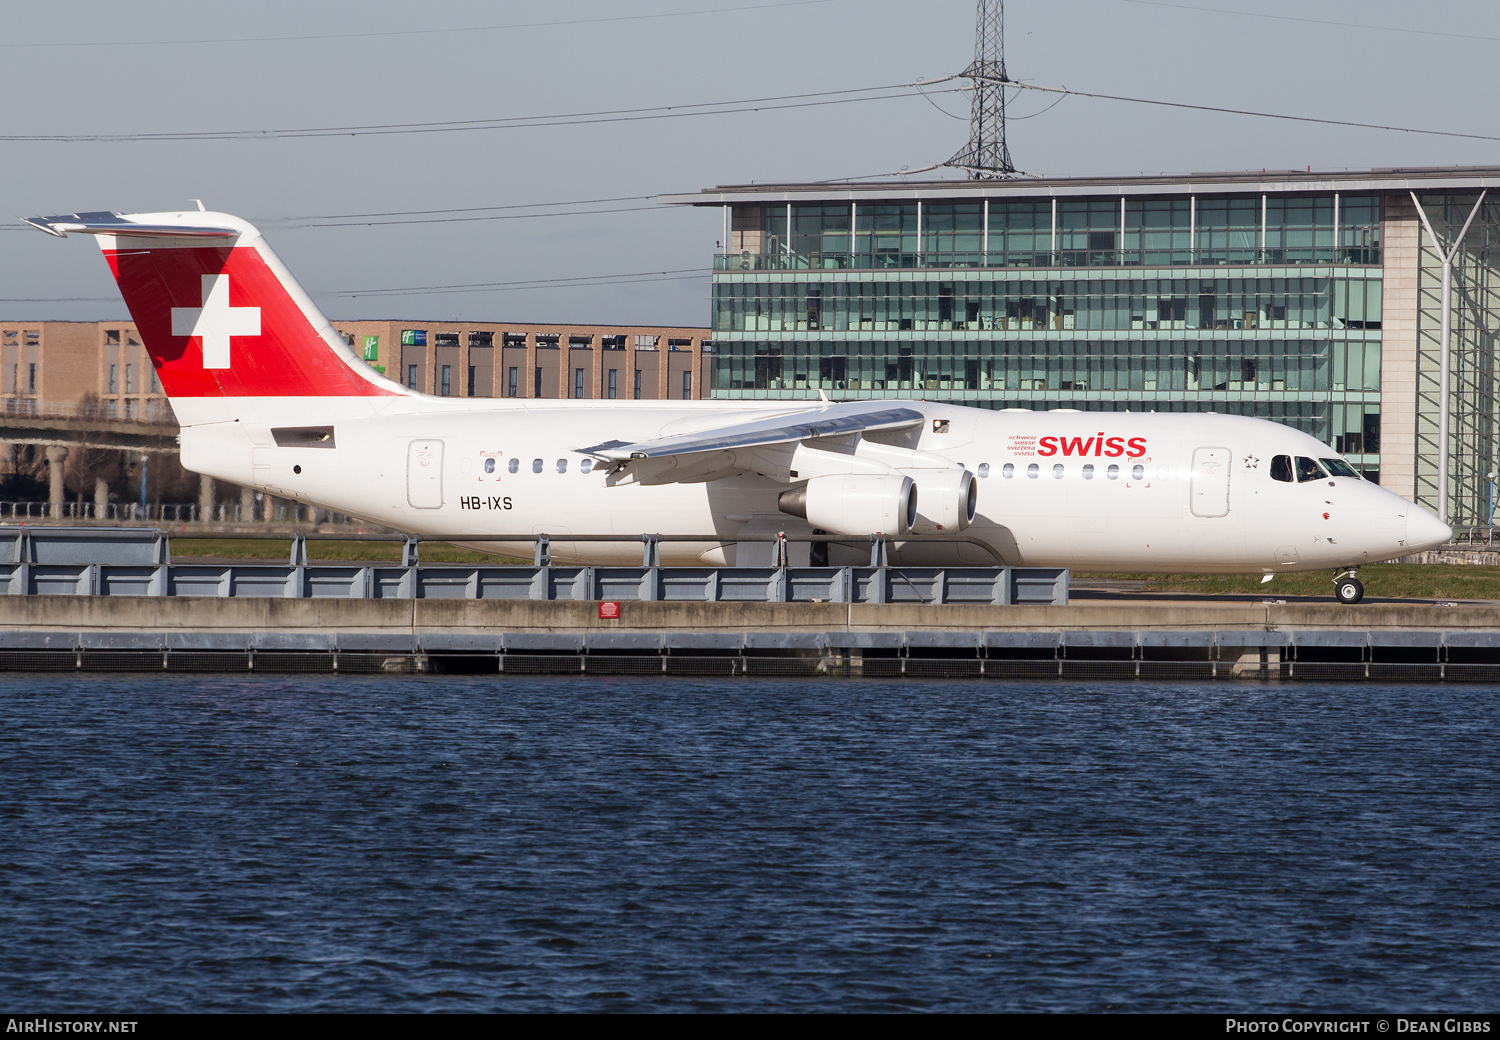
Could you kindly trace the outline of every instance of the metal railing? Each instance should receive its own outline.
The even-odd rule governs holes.
[[[130,399],[143,402],[136,414],[121,414],[120,402],[106,401],[63,401],[23,396],[3,396],[3,411],[8,414],[39,418],[61,418],[134,422],[153,425],[176,425],[176,418],[168,399],[162,396],[127,394]]]
[[[100,510],[96,502],[69,500],[56,505],[43,501],[0,501],[0,520],[65,520],[105,523],[129,521],[181,523],[292,523],[354,525],[362,522],[348,515],[294,502],[277,501],[268,516],[263,503],[246,507],[241,503],[220,503],[206,512],[196,503],[149,503],[109,502]]]
[[[889,566],[889,538],[871,537],[869,567],[791,567],[788,543],[814,539],[789,539],[783,535],[729,539],[719,536],[676,536],[566,535],[558,542],[641,543],[642,566],[552,565],[549,535],[427,537],[425,541],[535,542],[533,566],[420,564],[417,538],[374,535],[316,535],[311,541],[403,541],[400,564],[371,564],[310,561],[307,536],[294,536],[288,563],[172,563],[169,535],[151,528],[62,528],[0,527],[0,593],[99,596],[454,599],[743,602],[1067,604],[1069,572],[1062,568]],[[660,567],[660,544],[664,542],[770,542],[772,565],[745,567]],[[957,536],[932,541],[984,543]]]
[[[1206,266],[1380,265],[1380,247],[1323,247],[1319,248],[1239,249],[1222,248],[1178,249],[1074,249],[1032,251],[947,252],[937,251],[852,254],[847,252],[797,253],[792,252],[715,254],[715,271],[789,271],[930,268],[1048,268]]]

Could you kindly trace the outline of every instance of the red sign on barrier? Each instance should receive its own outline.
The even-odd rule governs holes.
[[[620,619],[620,603],[616,601],[601,601],[598,606],[598,615],[599,619]]]

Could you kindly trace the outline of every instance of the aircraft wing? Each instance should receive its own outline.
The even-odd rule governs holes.
[[[883,402],[855,402],[823,406],[743,423],[733,423],[688,434],[636,442],[610,441],[576,450],[602,460],[617,463],[746,448],[772,447],[815,438],[841,436],[872,431],[905,429],[921,424],[925,418],[920,411]]]

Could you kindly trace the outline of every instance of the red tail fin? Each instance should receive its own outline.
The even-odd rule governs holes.
[[[53,234],[95,233],[168,398],[259,397],[376,397],[402,394],[404,390],[368,370],[348,348],[252,226],[227,214],[191,212],[126,215],[91,213],[31,219],[30,223]]]

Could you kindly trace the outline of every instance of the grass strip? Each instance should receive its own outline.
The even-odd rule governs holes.
[[[1359,579],[1364,584],[1367,596],[1397,598],[1424,598],[1454,600],[1477,600],[1500,599],[1500,567],[1476,565],[1387,563],[1366,565],[1360,568]],[[1324,571],[1279,574],[1263,585],[1258,575],[1126,574],[1076,574],[1080,577],[1128,579],[1148,582],[1144,592],[1205,595],[1235,595],[1254,594],[1273,599],[1291,596],[1333,597],[1332,569]]]

